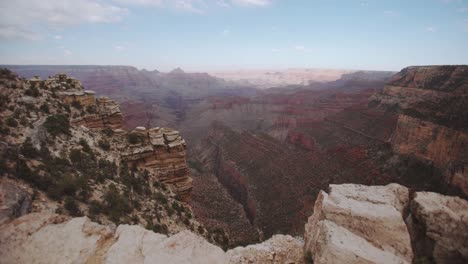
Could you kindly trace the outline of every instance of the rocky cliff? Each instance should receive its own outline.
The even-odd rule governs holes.
[[[424,67],[411,67],[404,69],[393,77],[381,92],[371,97],[371,104],[375,104],[379,107],[398,114],[398,121],[390,141],[393,151],[399,155],[416,157],[417,159],[430,164],[441,171],[446,185],[450,188],[458,190],[462,195],[468,195],[467,183],[468,179],[468,164],[466,159],[468,148],[468,136],[467,132],[468,116],[466,108],[468,104],[468,66],[428,66]]]
[[[0,174],[3,178],[1,187],[9,192],[2,193],[3,197],[16,196],[14,209],[2,211],[1,215],[22,215],[26,207],[37,211],[57,212],[75,216],[86,215],[96,221],[104,223],[128,223],[139,224],[149,229],[165,233],[172,233],[187,229],[195,229],[211,239],[211,234],[193,218],[193,213],[186,202],[190,199],[192,183],[186,160],[184,139],[180,136],[179,132],[169,128],[139,128],[129,132],[122,130],[123,124],[122,114],[117,103],[105,97],[96,98],[94,92],[85,90],[79,81],[60,73],[45,80],[35,77],[29,80],[21,79],[7,70],[1,70],[0,75],[0,159]],[[227,240],[221,231],[218,241]]]
[[[12,215],[0,226],[0,264],[17,263],[319,263],[465,263],[468,259],[467,231],[468,201],[458,198],[423,192],[410,195],[408,189],[400,185],[392,184],[384,186],[343,185],[331,185],[328,194],[322,191],[315,203],[315,211],[306,224],[304,240],[282,235],[276,235],[263,243],[233,249],[226,252],[190,231],[183,231],[169,237],[133,225],[102,225],[92,222],[87,217],[73,218],[44,212],[27,214],[18,218]],[[0,200],[3,208],[12,208],[11,198]]]

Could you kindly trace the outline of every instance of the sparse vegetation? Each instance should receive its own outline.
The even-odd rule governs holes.
[[[69,120],[67,115],[59,114],[54,115],[48,116],[44,124],[44,126],[49,134],[50,134],[55,137],[62,134],[66,135],[70,135],[70,125]]]
[[[27,90],[25,91],[25,95],[34,97],[38,97],[40,94],[40,93],[37,87],[36,86],[32,86]]]
[[[81,101],[74,100],[73,102],[72,100],[71,106],[77,109],[81,110],[83,107],[81,103],[79,102]]]
[[[31,138],[27,137],[25,141],[22,145],[20,149],[21,154],[27,158],[34,158],[38,156],[38,150],[32,145]]]
[[[11,127],[16,127],[18,126],[18,122],[12,117],[8,117],[6,120],[6,124]]]
[[[141,136],[135,133],[130,133],[128,136],[128,142],[131,144],[137,144],[142,142],[143,140]]]
[[[98,141],[98,144],[101,149],[108,151],[110,150],[110,145],[109,141],[105,139],[102,139]]]

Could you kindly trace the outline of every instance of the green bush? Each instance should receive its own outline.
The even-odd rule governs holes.
[[[79,101],[75,100],[73,102],[72,100],[71,106],[77,109],[80,109],[80,111],[83,107],[81,103]]]
[[[108,127],[105,127],[102,131],[107,137],[111,137],[113,134],[114,133],[112,128]]]
[[[47,117],[46,121],[44,122],[44,126],[46,129],[48,133],[55,137],[61,134],[68,135],[70,135],[70,125],[69,120],[67,115],[59,114],[55,114],[57,115],[52,115]]]
[[[141,142],[142,140],[142,139],[138,134],[134,133],[130,133],[128,136],[128,142],[131,144],[137,144]]]
[[[22,145],[20,149],[20,151],[22,155],[28,158],[33,158],[37,157],[39,153],[37,149],[32,145],[31,138],[27,137],[25,141]]]
[[[95,200],[91,200],[89,204],[89,210],[91,214],[96,215],[100,214],[102,211],[102,204]]]
[[[205,229],[200,225],[198,227],[198,233],[203,235],[205,233]]]
[[[17,127],[18,125],[17,121],[12,117],[8,117],[6,120],[6,124],[11,127]]]
[[[92,153],[92,150],[89,145],[85,139],[81,138],[79,141],[79,143],[82,147],[82,150],[87,153]]]
[[[110,145],[109,141],[105,140],[107,139],[103,139],[98,141],[98,145],[104,150],[109,151],[110,149]]]
[[[163,193],[159,192],[155,192],[154,198],[158,201],[164,204],[167,204],[168,201],[166,196]]]
[[[75,216],[81,216],[81,212],[78,205],[73,197],[69,196],[66,196],[64,202],[64,208],[69,211],[70,215]]]
[[[32,86],[27,90],[25,91],[25,95],[30,96],[37,97],[41,94],[40,93],[36,86]]]
[[[8,166],[7,165],[5,159],[1,158],[0,159],[0,176],[2,176],[7,173],[9,172]]]
[[[120,193],[114,184],[111,184],[108,190],[104,196],[106,207],[106,211],[109,216],[110,220],[115,222],[119,222],[121,217],[131,213],[132,209],[129,202],[127,198]]]
[[[93,114],[97,112],[96,106],[94,105],[89,105],[86,107],[86,111],[90,114]]]
[[[48,105],[45,103],[41,105],[40,108],[41,111],[47,114],[49,114],[50,111]]]

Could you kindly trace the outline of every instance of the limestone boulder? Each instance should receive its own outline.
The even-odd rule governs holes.
[[[113,230],[109,227],[100,225],[92,222],[87,217],[75,218],[70,220],[66,217],[52,214],[42,213],[31,213],[5,224],[0,227],[0,264],[37,263],[59,263],[63,264],[70,263],[84,263],[98,252],[100,248],[107,240],[112,239]]]
[[[262,243],[245,247],[238,247],[227,252],[228,259],[228,263],[234,264],[235,263],[257,263],[261,264],[266,263],[304,263],[303,248],[303,241],[288,235],[274,235],[273,237]]]
[[[320,192],[315,203],[314,212],[306,224],[304,237],[305,241],[304,250],[306,257],[314,259],[314,263],[412,263],[413,255],[410,237],[403,217],[409,201],[408,189],[398,184],[392,184],[385,186],[368,186],[349,184],[342,185],[330,185],[330,193]]]
[[[115,235],[116,242],[110,247],[105,256],[103,263],[111,264],[128,263],[217,263],[225,263],[225,254],[220,248],[209,243],[202,238],[188,231],[184,231],[170,237],[152,232],[144,229],[138,226],[120,225]]]
[[[468,201],[457,197],[452,197],[430,192],[417,192],[410,205],[411,213],[407,220],[412,236],[414,247],[419,258],[432,260],[436,263],[468,263]]]

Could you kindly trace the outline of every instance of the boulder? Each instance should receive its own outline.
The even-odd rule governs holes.
[[[370,263],[384,261],[384,263],[412,263],[413,255],[410,237],[403,216],[408,204],[408,189],[398,184],[390,184],[386,186],[368,186],[349,184],[330,185],[330,193],[320,192],[315,203],[314,212],[306,224],[304,237],[305,241],[304,250],[306,256],[313,259],[315,263]]]
[[[66,217],[52,214],[42,213],[31,213],[1,226],[0,231],[0,264],[41,263],[59,263],[63,264],[70,263],[86,263],[87,260],[97,253],[100,247],[108,240],[112,238],[113,230],[109,227],[100,225],[92,222],[86,217],[75,218],[70,220]]]
[[[436,263],[468,263],[468,201],[457,197],[452,197],[430,192],[417,192],[410,206],[411,215],[407,217],[407,221],[412,237],[416,255],[418,259],[432,260]]]
[[[31,213],[0,226],[0,264],[45,263],[49,264],[84,263],[106,263],[110,264],[127,263],[227,263],[226,255],[221,248],[209,243],[203,238],[188,231],[184,231],[170,237],[147,230],[139,226],[121,225],[116,229],[111,226],[106,226],[91,222],[87,217],[71,218],[45,213]]]
[[[31,194],[26,190],[18,185],[15,181],[2,178],[0,181],[0,225],[5,222],[9,220],[26,214],[30,212],[32,200],[31,199]]]
[[[227,252],[229,263],[260,263],[258,264],[267,263],[304,263],[303,250],[302,252],[303,245],[303,241],[288,235],[274,235],[273,237],[262,243],[245,247],[238,247]]]

